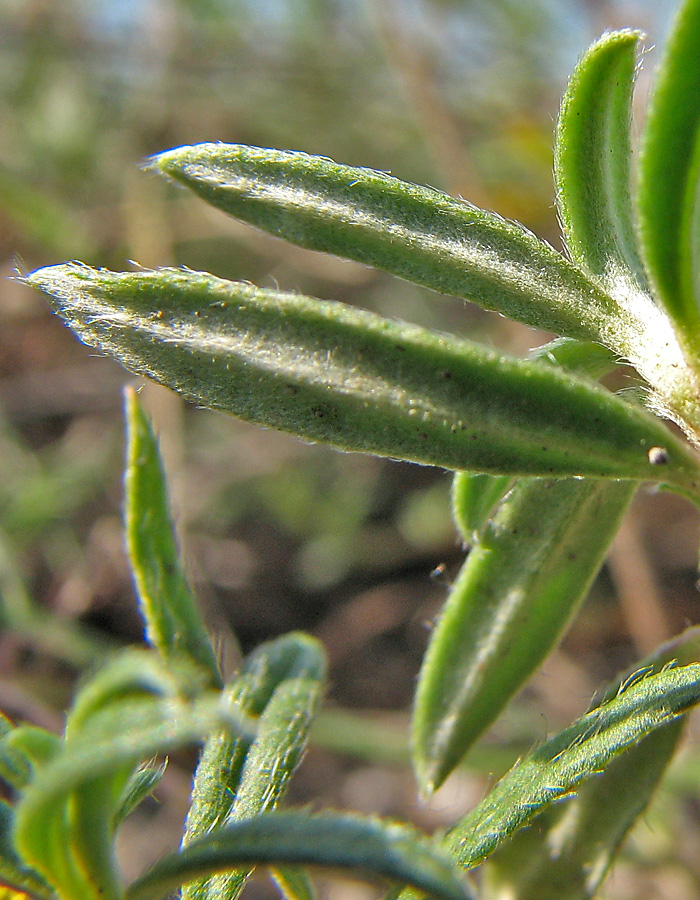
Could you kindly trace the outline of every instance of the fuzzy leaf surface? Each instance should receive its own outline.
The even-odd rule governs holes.
[[[221,684],[221,678],[215,653],[183,570],[176,536],[170,514],[167,487],[156,439],[135,392],[129,390],[126,395],[127,455],[125,475],[125,529],[131,569],[149,642],[156,647],[165,660],[173,658],[188,659],[198,664],[209,673],[213,687]]]
[[[568,248],[574,260],[620,300],[636,291],[635,301],[645,306],[652,301],[638,292],[646,281],[639,255],[631,200],[629,163],[632,151],[630,133],[637,48],[641,34],[632,30],[607,33],[585,53],[574,71],[562,101],[555,143],[555,166],[558,206]]]
[[[484,900],[538,900],[543,897],[555,897],[559,900],[586,900],[594,896],[626,834],[645,808],[676,750],[686,717],[682,716],[643,737],[638,743],[619,755],[597,776],[588,780],[570,797],[546,807],[529,826],[518,831],[491,856],[484,865],[482,887]],[[697,660],[700,653],[700,629],[692,628],[662,646],[649,658],[609,686],[595,706],[609,702],[634,683],[654,672],[660,672],[672,662],[688,663]]]
[[[209,275],[175,269],[119,274],[72,264],[36,271],[27,282],[52,298],[55,307],[85,342],[117,357],[129,368],[176,389],[195,402],[344,449],[366,452],[456,469],[549,476],[576,475],[667,481],[692,493],[697,489],[698,462],[688,449],[656,419],[597,386],[545,364],[498,355],[476,345],[345,306],[223,281]],[[666,449],[664,466],[653,465],[647,455],[655,445]]]
[[[197,770],[195,781],[193,811],[188,817],[186,836],[182,846],[188,846],[195,836],[206,833],[223,821],[224,825],[255,816],[276,807],[304,753],[325,681],[326,670],[324,653],[320,645],[307,635],[293,634],[267,648],[278,654],[282,648],[291,664],[273,687],[269,665],[262,667],[260,647],[254,665],[266,685],[241,677],[234,686],[239,704],[248,713],[253,702],[272,689],[268,700],[260,714],[255,739],[248,747],[242,746],[242,740],[225,742],[219,737],[211,738]],[[240,894],[251,871],[244,868],[188,885],[183,891],[184,900],[233,900]],[[237,777],[240,770],[240,779],[234,789],[226,789]],[[204,797],[213,796],[214,803],[207,808]],[[297,656],[292,660],[293,642],[296,642]]]
[[[139,767],[130,778],[125,787],[114,815],[114,822],[117,826],[152,793],[162,779],[167,767],[167,760],[159,765],[144,765]]]
[[[218,143],[207,143],[173,149],[152,158],[149,167],[186,185],[206,201],[233,216],[298,245],[352,259],[444,293],[461,297],[530,325],[565,336],[607,342],[620,326],[620,313],[611,299],[559,254],[519,226],[435,190],[408,184],[379,171],[336,164],[328,159],[300,153]]]
[[[555,645],[599,569],[635,488],[629,482],[523,479],[512,489],[472,550],[450,592],[449,598],[431,638],[420,672],[413,715],[414,764],[422,791],[429,793],[436,789]]]
[[[484,860],[513,833],[528,823],[549,804],[576,790],[588,779],[595,776],[625,750],[634,746],[644,737],[672,722],[700,701],[700,665],[695,664],[666,670],[637,681],[614,699],[593,710],[538,748],[511,770],[476,808],[448,833],[444,841],[461,865],[469,869]]]
[[[259,721],[280,687],[300,681],[309,681],[320,685],[325,677],[325,659],[321,647],[314,638],[299,632],[293,632],[259,646],[246,657],[239,673],[225,691],[226,700],[242,714]],[[223,824],[235,803],[248,754],[256,734],[235,733],[227,729],[220,729],[208,737],[195,775],[191,806],[186,823],[185,844]]]
[[[645,263],[658,297],[668,312],[685,344],[696,352],[700,344],[700,198],[698,192],[700,177],[700,66],[700,0],[686,0],[680,6],[659,67],[647,115],[640,156],[638,197],[640,232]]]
[[[295,811],[267,813],[229,825],[200,838],[184,849],[161,860],[127,891],[127,900],[149,900],[164,896],[182,884],[204,875],[246,865],[305,865],[336,869],[370,880],[383,879],[410,885],[440,900],[468,900],[472,896],[463,878],[447,856],[415,831],[404,826],[349,815],[326,813],[315,815]]]

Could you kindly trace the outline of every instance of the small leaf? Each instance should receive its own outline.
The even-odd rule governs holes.
[[[478,806],[447,834],[445,843],[459,863],[467,869],[478,865],[512,834],[527,824],[547,806],[576,790],[590,778],[595,777],[621,753],[634,746],[644,737],[669,724],[700,701],[700,664],[669,668],[634,683],[612,700],[588,713],[572,725],[534,751],[510,771]]]
[[[198,403],[339,447],[457,469],[546,476],[567,474],[663,481],[692,493],[697,490],[698,464],[691,452],[657,420],[600,388],[543,363],[498,356],[478,346],[337,304],[268,291],[182,270],[116,274],[75,264],[37,271],[27,281],[52,297],[56,307],[86,341],[118,357],[126,366],[174,387]],[[664,466],[654,465],[647,453],[656,446],[666,449]]]
[[[643,253],[648,272],[658,297],[668,312],[684,342],[697,353],[700,342],[700,312],[698,305],[700,290],[700,206],[698,192],[700,177],[700,55],[700,0],[686,0],[681,5],[665,49],[650,102],[641,148],[638,196],[640,231]]]
[[[124,789],[119,805],[114,816],[115,825],[119,824],[150,795],[160,782],[166,770],[167,760],[159,765],[143,765],[134,772]]]
[[[513,483],[511,476],[496,476],[479,473],[465,472],[457,472],[453,480],[451,492],[452,510],[453,519],[465,543],[475,543],[486,526],[496,504],[500,502]]]
[[[16,791],[20,792],[29,784],[37,769],[52,759],[60,751],[61,741],[57,735],[37,726],[26,725],[7,729],[7,720],[3,717],[4,734],[0,737],[0,776]]]
[[[425,655],[417,687],[413,721],[414,762],[420,786],[427,794],[435,790],[554,646],[601,565],[634,489],[629,483],[582,480],[527,480],[519,482],[501,506],[467,559],[453,587]]]
[[[201,876],[242,866],[259,865],[308,865],[344,870],[356,876],[372,880],[383,879],[411,885],[423,892],[442,900],[467,900],[472,896],[459,872],[442,853],[415,832],[403,826],[347,815],[327,813],[312,816],[304,812],[274,812],[241,821],[200,838],[178,853],[165,857],[127,890],[127,900],[148,900],[164,896],[181,885]]]
[[[555,165],[558,205],[568,248],[574,260],[622,302],[630,295],[632,302],[646,306],[652,301],[640,291],[646,284],[637,244],[632,208],[629,163],[631,155],[630,129],[637,46],[642,35],[632,30],[607,33],[586,52],[574,71],[562,101],[555,144]]]
[[[380,172],[337,164],[327,159],[299,153],[217,143],[175,148],[152,158],[151,168],[186,185],[206,201],[232,215],[298,245],[356,260],[444,293],[462,297],[543,330],[617,346],[619,312],[614,302],[561,256],[519,226],[434,190],[406,183]]]
[[[166,483],[156,440],[134,390],[126,392],[126,413],[128,442],[125,478],[125,528],[131,568],[148,639],[166,661],[174,657],[188,659],[201,665],[209,673],[213,686],[220,685],[221,678],[215,652],[182,569],[174,528],[170,516]]]

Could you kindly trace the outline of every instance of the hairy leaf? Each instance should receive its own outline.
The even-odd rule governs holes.
[[[644,259],[658,297],[673,320],[685,344],[697,353],[700,342],[700,312],[698,305],[700,294],[700,205],[698,195],[700,176],[700,55],[700,0],[686,0],[681,5],[658,71],[645,126],[640,160],[638,197],[640,229]]]
[[[381,172],[339,165],[327,159],[299,153],[235,145],[209,143],[173,149],[152,158],[151,167],[189,187],[208,202],[230,214],[301,246],[356,260],[436,290],[464,298],[544,330],[571,337],[607,342],[621,327],[619,311],[609,297],[582,276],[581,272],[521,227],[432,189],[411,185]]]
[[[250,714],[267,694],[266,702],[260,713],[256,735],[252,744],[215,735],[209,740],[196,774],[192,809],[188,817],[184,847],[199,835],[209,832],[220,824],[224,825],[274,809],[283,795],[308,743],[309,733],[325,681],[325,658],[321,646],[309,636],[294,633],[257,650],[231,689],[241,709]],[[243,888],[251,870],[245,868],[193,883],[182,890],[185,900],[234,900]]]
[[[134,772],[127,783],[121,796],[119,805],[114,815],[114,824],[118,825],[138,806],[151,794],[160,782],[166,770],[167,760],[159,765],[142,765]]]
[[[215,652],[183,571],[176,537],[169,510],[167,487],[156,440],[135,392],[129,390],[126,395],[127,445],[127,459],[125,475],[125,519],[127,546],[141,613],[146,623],[146,634],[150,643],[157,648],[165,660],[183,657],[197,663],[209,673],[213,685],[220,685],[221,678]]]
[[[601,565],[635,488],[628,483],[585,480],[527,480],[518,483],[498,510],[467,559],[453,587],[425,654],[416,693],[413,723],[414,762],[421,787],[427,793],[436,789],[556,643]]]
[[[27,281],[48,294],[82,339],[118,357],[127,367],[174,387],[196,402],[345,449],[374,453],[457,469],[550,476],[566,474],[667,481],[692,493],[697,489],[697,463],[693,455],[657,420],[600,388],[545,364],[496,355],[479,346],[344,306],[223,281],[212,276],[179,270],[117,274],[73,264],[37,271]],[[664,449],[664,454],[648,456],[655,446]]]
[[[632,209],[629,163],[631,155],[630,124],[637,46],[642,34],[632,31],[607,33],[586,52],[574,71],[562,101],[555,144],[555,165],[558,205],[569,252],[579,265],[603,284],[620,303],[629,300],[645,307],[653,301],[639,290],[647,284],[639,256]]]
[[[543,897],[555,897],[559,900],[587,900],[595,894],[626,834],[648,803],[676,749],[686,716],[682,716],[644,737],[635,745],[618,756],[601,772],[581,785],[572,796],[546,807],[529,826],[516,832],[485,864],[482,885],[485,900],[539,900]],[[664,644],[650,657],[612,684],[601,696],[594,708],[613,699],[635,682],[676,662],[686,663],[697,660],[700,652],[700,628],[692,628],[673,640]]]
[[[634,683],[612,700],[593,710],[537,749],[512,769],[477,807],[447,834],[445,842],[458,861],[467,868],[478,865],[512,834],[528,823],[545,807],[575,791],[588,779],[595,776],[622,752],[636,745],[642,738],[667,725],[700,701],[700,665],[695,664],[661,671]]]

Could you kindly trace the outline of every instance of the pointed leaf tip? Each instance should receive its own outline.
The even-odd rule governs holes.
[[[692,493],[697,490],[699,467],[695,456],[661,422],[596,385],[539,362],[498,355],[478,345],[347,306],[225,281],[207,274],[175,269],[120,274],[69,264],[33,273],[28,282],[43,291],[83,340],[117,357],[129,368],[176,389],[195,402],[336,447],[461,470],[554,477],[569,475],[669,482]],[[667,462],[663,467],[652,465],[647,454],[653,446],[667,450]]]

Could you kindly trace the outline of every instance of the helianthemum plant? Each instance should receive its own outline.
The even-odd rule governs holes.
[[[629,30],[607,33],[581,58],[564,96],[555,139],[556,197],[568,253],[565,257],[517,225],[431,189],[409,185],[385,174],[298,153],[212,143],[169,150],[147,165],[243,221],[306,248],[356,260],[561,336],[522,359],[354,308],[181,269],[116,273],[75,263],[41,269],[24,280],[43,293],[82,340],[199,404],[341,448],[453,469],[455,521],[471,549],[431,637],[416,690],[412,736],[415,770],[422,794],[434,792],[556,643],[595,577],[635,490],[648,481],[700,502],[700,0],[684,0],[662,60],[641,141],[637,171],[631,178],[631,102],[641,34]],[[63,739],[7,724],[0,751],[1,773],[19,797],[16,807],[1,806],[6,822],[0,881],[40,898],[154,897],[182,884],[189,898],[234,898],[254,865],[270,865],[285,897],[306,898],[312,890],[301,865],[330,865],[390,879],[414,893],[466,898],[475,890],[454,871],[487,863],[478,889],[482,898],[590,897],[631,823],[644,807],[677,743],[684,712],[700,700],[697,634],[685,634],[604,693],[584,717],[519,762],[468,815],[435,845],[396,825],[333,813],[272,812],[303,749],[323,679],[322,651],[308,636],[290,635],[258,650],[229,681],[223,678],[179,567],[153,437],[132,397],[127,478],[127,533],[135,580],[155,657],[133,652],[114,661],[78,696]],[[139,763],[182,742],[204,740],[183,847],[125,890],[115,869],[111,844],[119,819],[153,786],[159,771]],[[597,382],[622,361],[637,372],[640,390],[617,395]]]

